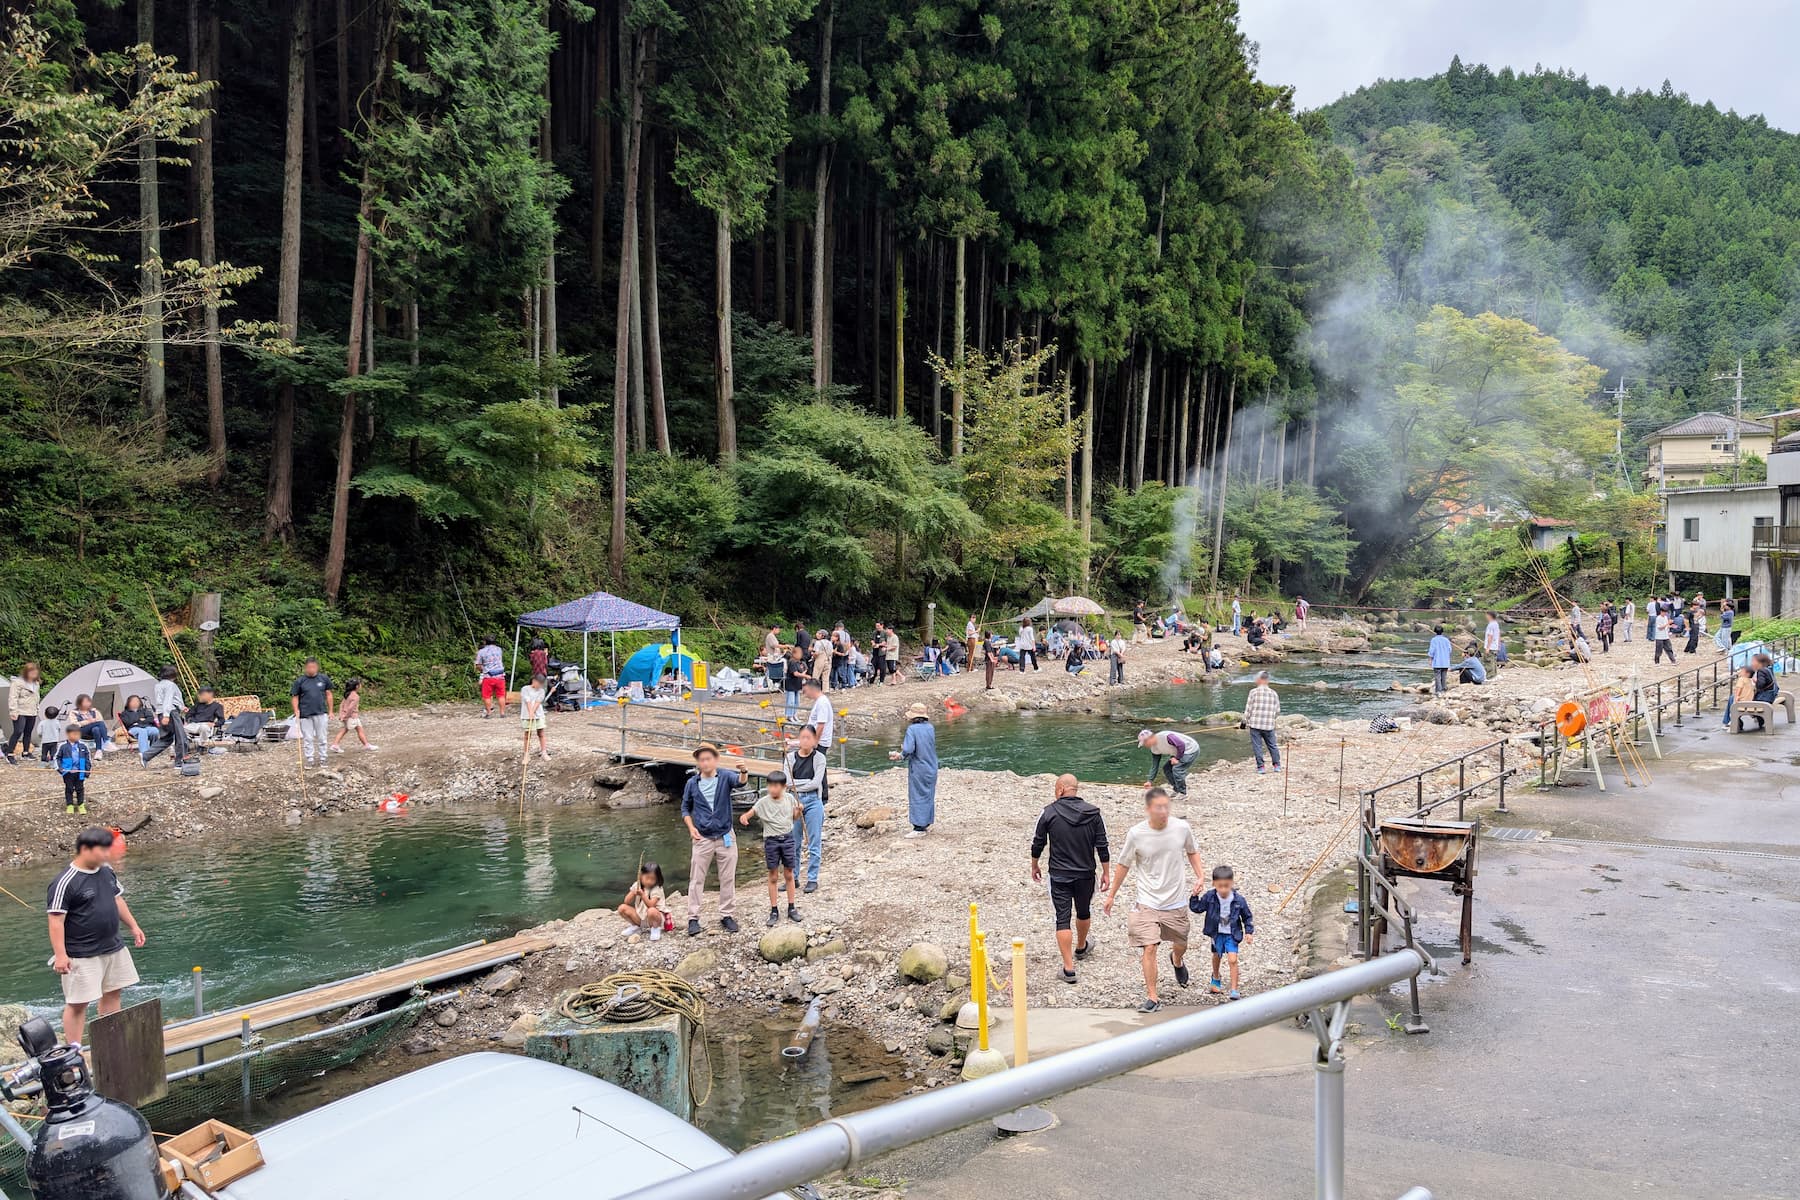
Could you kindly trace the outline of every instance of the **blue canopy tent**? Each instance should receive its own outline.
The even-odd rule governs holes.
[[[670,631],[670,642],[679,650],[680,618],[606,593],[598,591],[572,601],[522,615],[517,620],[514,649],[508,684],[510,690],[523,629],[528,627],[541,630],[580,631],[583,636],[582,670],[584,693],[589,679],[588,662],[589,635],[598,631],[612,634],[612,664],[615,677],[618,669],[616,633],[621,632]]]

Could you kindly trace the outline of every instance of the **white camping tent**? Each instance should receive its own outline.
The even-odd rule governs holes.
[[[130,695],[139,694],[148,702],[153,694],[155,679],[142,669],[128,662],[108,659],[89,663],[70,673],[57,683],[43,699],[43,707],[56,706],[64,713],[72,711],[78,695],[90,694],[96,707],[110,719],[122,708]]]

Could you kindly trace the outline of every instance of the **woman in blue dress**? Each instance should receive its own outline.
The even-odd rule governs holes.
[[[935,819],[935,791],[939,766],[935,741],[935,732],[925,705],[916,702],[907,711],[908,723],[900,751],[890,753],[890,759],[907,762],[908,778],[908,811],[912,830],[905,837],[916,838],[923,837]]]

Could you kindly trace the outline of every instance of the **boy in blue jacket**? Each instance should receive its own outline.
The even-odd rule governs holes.
[[[1212,941],[1212,967],[1209,990],[1214,993],[1222,991],[1220,966],[1222,958],[1229,966],[1229,1000],[1240,1000],[1238,951],[1249,947],[1254,935],[1254,919],[1247,901],[1235,891],[1233,869],[1220,864],[1212,870],[1213,889],[1192,899],[1190,906],[1194,912],[1204,914],[1203,934]]]
[[[65,790],[65,815],[86,814],[84,782],[91,770],[91,756],[78,726],[70,725],[65,730],[65,740],[56,749],[55,768],[63,779]]]

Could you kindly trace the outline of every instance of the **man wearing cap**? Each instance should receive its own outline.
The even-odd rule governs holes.
[[[788,789],[801,808],[801,822],[804,839],[806,879],[803,890],[807,893],[816,893],[821,862],[825,807],[830,797],[826,757],[811,724],[801,727],[794,746],[784,757],[784,773],[788,781]],[[816,685],[816,681],[809,681],[809,689]]]
[[[735,772],[719,769],[717,746],[704,742],[693,751],[697,771],[685,782],[681,802],[681,815],[692,839],[687,907],[687,931],[690,937],[699,935],[705,883],[709,868],[717,867],[721,927],[730,934],[740,931],[734,916],[735,880],[738,852],[732,829],[732,794],[739,782]]]
[[[1152,771],[1146,786],[1154,785],[1159,773],[1165,773],[1173,793],[1185,798],[1187,793],[1186,782],[1189,770],[1198,753],[1199,745],[1198,740],[1174,730],[1160,732],[1144,729],[1139,732],[1137,740],[1139,745],[1150,750],[1153,757]]]

